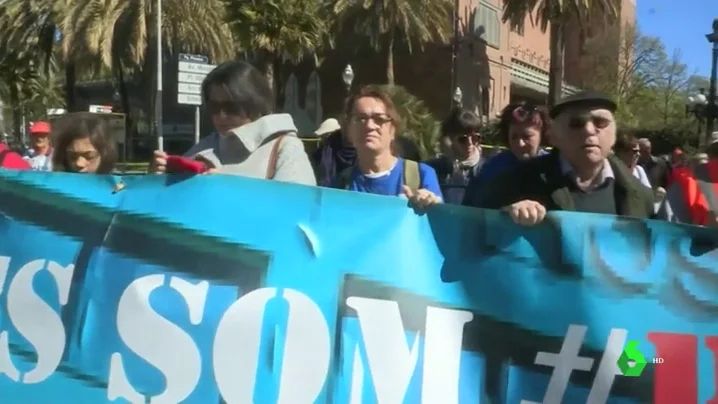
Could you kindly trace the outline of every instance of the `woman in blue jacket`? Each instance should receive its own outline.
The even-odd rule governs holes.
[[[463,204],[468,205],[480,193],[485,191],[480,189],[498,175],[517,166],[520,162],[546,153],[542,147],[548,140],[548,134],[550,130],[550,120],[548,112],[545,108],[522,102],[508,105],[502,112],[500,116],[499,131],[500,138],[508,145],[508,150],[502,152],[488,160],[477,175],[468,185]]]

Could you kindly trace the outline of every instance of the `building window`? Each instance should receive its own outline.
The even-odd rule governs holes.
[[[520,24],[515,25],[511,27],[512,32],[516,33],[521,36],[525,35],[524,34],[524,30],[525,24],[523,20]]]
[[[475,34],[489,45],[495,48],[499,48],[500,44],[500,31],[501,27],[500,14],[500,10],[490,4],[481,1],[478,6],[476,14],[474,15],[473,28]]]

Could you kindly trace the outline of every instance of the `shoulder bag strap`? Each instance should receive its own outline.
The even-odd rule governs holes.
[[[272,146],[269,159],[266,176],[266,179],[271,180],[275,177],[277,169],[277,164],[279,155],[279,151],[280,145],[283,139],[287,135],[283,134],[277,137]]]

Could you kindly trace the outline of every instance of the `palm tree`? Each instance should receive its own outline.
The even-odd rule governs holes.
[[[434,150],[438,140],[440,129],[440,123],[421,99],[412,94],[402,86],[394,85],[383,85],[377,87],[387,93],[391,98],[397,109],[398,114],[402,117],[403,134],[415,142],[423,159],[434,156]]]
[[[32,58],[28,53],[24,56],[42,64],[46,75],[50,73],[51,60],[65,65],[65,104],[67,109],[71,111],[75,109],[75,83],[76,79],[75,58],[82,52],[76,44],[68,48],[62,53],[58,55],[56,44],[63,35],[58,26],[58,21],[63,18],[63,14],[73,0],[6,0],[0,8],[0,30],[4,33],[2,41],[6,49],[13,51],[20,49],[33,52]]]
[[[449,0],[331,0],[331,9],[335,16],[339,29],[348,28],[355,33],[368,38],[372,46],[378,51],[383,49],[386,53],[387,68],[386,75],[388,85],[394,85],[394,53],[395,43],[399,40],[406,41],[410,54],[413,48],[412,44],[418,44],[422,49],[425,44],[437,41],[443,43],[447,42],[451,35],[453,1]]]
[[[153,54],[148,53],[151,48],[155,46],[156,19],[155,0],[124,1],[120,0],[65,0],[71,3],[69,11],[65,13],[60,25],[65,33],[63,40],[63,49],[69,49],[78,41],[86,44],[90,52],[98,56],[103,64],[108,67],[116,67],[117,59],[130,66],[142,66]],[[170,50],[205,54],[215,63],[230,59],[237,53],[227,24],[224,6],[220,0],[164,0],[162,12],[162,32],[164,45]]]
[[[266,76],[273,88],[279,87],[275,70],[279,62],[299,63],[306,57],[311,56],[316,58],[316,54],[328,43],[328,25],[321,13],[320,1],[316,0],[224,0],[228,11],[228,20],[241,48],[251,50],[260,56]]]
[[[531,16],[532,23],[540,26],[543,33],[550,27],[549,106],[553,106],[561,96],[562,90],[565,41],[565,28],[568,22],[574,19],[583,27],[597,19],[607,22],[612,22],[617,18],[619,7],[616,0],[503,0],[503,13],[502,20],[509,23],[513,26],[521,26],[527,16]]]
[[[70,6],[59,25],[64,34],[61,47],[67,53],[79,43],[86,47],[90,55],[94,55],[102,66],[111,69],[117,83],[130,134],[134,133],[135,123],[130,118],[131,111],[126,77],[130,76],[140,82],[139,88],[147,89],[148,107],[154,104],[155,94],[154,90],[157,77],[154,67],[156,51],[156,0],[64,0],[70,2]],[[162,12],[162,31],[163,47],[172,53],[185,52],[207,55],[211,61],[217,63],[225,61],[235,56],[237,52],[231,32],[226,22],[226,11],[221,0],[164,0]]]

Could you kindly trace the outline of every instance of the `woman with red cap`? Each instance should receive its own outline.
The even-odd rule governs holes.
[[[51,128],[49,123],[44,121],[39,121],[33,123],[30,127],[30,133],[32,137],[32,148],[25,156],[34,171],[52,171],[52,149],[50,145],[50,136]]]

